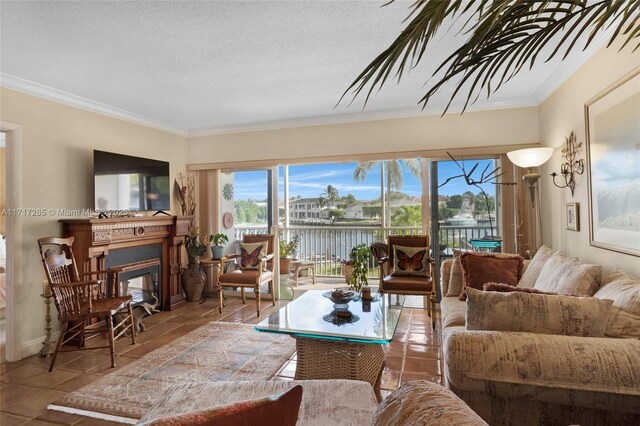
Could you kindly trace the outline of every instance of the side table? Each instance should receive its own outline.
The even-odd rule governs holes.
[[[218,278],[223,272],[225,263],[235,258],[226,255],[219,259],[208,258],[208,259],[200,259],[201,264],[208,269],[207,278],[205,287],[205,291],[201,303],[204,303],[208,295],[207,291],[210,287],[212,292],[208,294],[215,299],[217,291],[216,291],[218,284]]]
[[[311,261],[292,261],[291,264],[292,272],[295,278],[295,286],[298,287],[299,273],[300,271],[305,270],[309,271],[310,276],[305,278],[312,278],[313,285],[315,285],[315,262]]]

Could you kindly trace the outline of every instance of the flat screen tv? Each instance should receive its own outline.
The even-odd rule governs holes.
[[[95,210],[102,212],[122,211],[127,210],[131,212],[140,211],[155,211],[170,210],[169,162],[137,157],[102,151],[94,150],[93,166],[94,174],[94,188]]]

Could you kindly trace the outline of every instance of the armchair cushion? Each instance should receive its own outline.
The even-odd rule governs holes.
[[[428,247],[412,247],[393,245],[394,256],[393,257],[394,261],[393,270],[391,275],[398,276],[429,276],[430,274]]]
[[[241,253],[240,265],[241,269],[252,269],[256,270],[260,268],[260,264],[267,251],[267,242],[250,243],[246,243],[242,242],[240,245],[240,255]]]
[[[219,275],[219,282],[222,284],[242,284],[253,285],[269,281],[272,277],[272,272],[267,270],[260,273],[260,271],[253,269],[241,269]]]
[[[515,286],[518,282],[522,272],[523,264],[523,259],[520,255],[514,254],[465,252],[460,255],[460,260],[463,273],[464,287],[459,296],[459,300],[466,300],[466,294],[463,290],[467,287],[471,287],[479,290],[483,290],[483,285],[488,282],[497,282]]]
[[[399,276],[389,275],[382,279],[383,290],[386,292],[403,291],[429,292],[433,289],[431,277],[417,276]]]
[[[505,331],[590,337],[604,337],[607,320],[613,301],[609,300],[602,300],[591,297],[576,297],[557,295],[546,295],[516,291],[507,293],[490,291],[482,291],[467,287],[466,330],[484,330]]]

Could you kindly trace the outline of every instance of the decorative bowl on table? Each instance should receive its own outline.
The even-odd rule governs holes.
[[[358,295],[357,293],[349,290],[335,289],[337,290],[330,291],[323,293],[323,297],[330,299],[334,304],[339,305],[345,305],[356,298]]]

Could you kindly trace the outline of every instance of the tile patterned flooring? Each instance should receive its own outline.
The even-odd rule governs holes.
[[[59,412],[47,411],[46,406],[61,397],[111,372],[108,348],[60,353],[54,371],[47,373],[49,360],[35,355],[17,362],[0,364],[0,426],[29,425],[108,425],[113,423]],[[431,327],[431,320],[425,309],[406,306],[421,306],[420,298],[405,305],[392,343],[385,346],[385,362],[379,387],[376,391],[380,400],[404,382],[421,379],[442,383],[440,324],[438,320],[435,332]],[[202,305],[191,303],[172,311],[165,311],[143,320],[148,329],[138,335],[136,346],[131,345],[127,338],[117,341],[118,369],[207,322],[216,321],[255,324],[288,302],[279,300],[273,308],[269,302],[264,302],[260,318],[256,317],[254,301],[250,300],[244,306],[239,299],[229,298],[221,316],[217,309],[217,300],[209,299]],[[295,354],[280,370],[274,380],[292,380],[295,370],[296,359]]]

